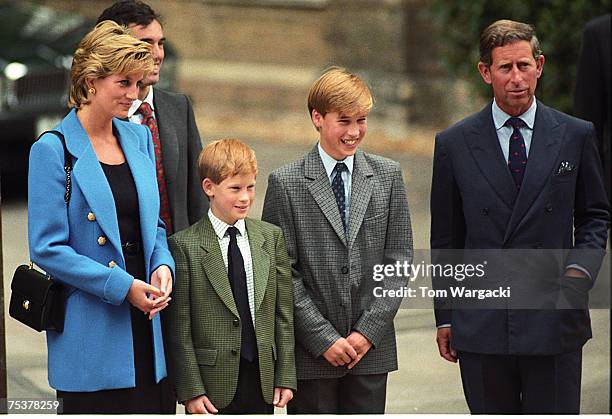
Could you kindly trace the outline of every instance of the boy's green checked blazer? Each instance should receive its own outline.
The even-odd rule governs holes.
[[[205,215],[201,221],[169,238],[169,245],[176,262],[176,275],[172,301],[168,309],[167,340],[170,344],[169,351],[174,366],[177,397],[180,403],[205,393],[217,408],[225,408],[232,400],[236,390],[239,370],[241,334],[240,319],[233,297],[218,241],[209,218]],[[268,223],[247,218],[246,225],[252,258],[255,288],[255,327],[259,359],[261,385],[264,400],[271,405],[274,387],[296,388],[296,379],[294,351],[293,308],[293,289],[290,267],[282,233],[279,228]]]

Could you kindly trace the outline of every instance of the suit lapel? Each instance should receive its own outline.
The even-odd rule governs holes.
[[[542,189],[549,180],[560,150],[565,129],[565,125],[560,125],[546,106],[538,101],[530,150],[527,162],[523,184],[521,188],[506,231],[504,241],[508,240],[535,201],[540,195]]]
[[[346,237],[334,195],[326,172],[318,152],[318,147],[316,146],[305,156],[305,177],[313,181],[308,184],[307,188],[313,199],[317,204],[328,221],[344,245],[347,245]]]
[[[492,117],[491,104],[489,104],[477,115],[471,126],[466,127],[465,138],[469,149],[476,164],[486,180],[496,192],[503,202],[511,209],[514,207],[516,196],[516,188],[510,172],[504,159]]]
[[[199,236],[202,240],[201,246],[204,251],[202,262],[202,266],[210,283],[215,291],[226,306],[235,316],[239,317],[239,315],[233,296],[228,276],[228,273],[223,260],[218,240],[208,216],[205,215],[199,223],[201,230]]]
[[[115,204],[111,189],[89,139],[77,116],[74,108],[60,126],[64,134],[68,151],[76,160],[73,164],[73,182],[77,184],[95,216],[97,222],[111,244],[121,255],[121,245]]]
[[[181,116],[168,100],[167,93],[159,89],[154,89],[154,98],[155,114],[158,127],[162,152],[163,166],[167,183],[172,183],[177,176],[178,166],[179,144],[177,135],[179,131],[182,133],[184,129],[175,125],[181,121]],[[169,185],[168,191],[170,202],[175,202],[174,196],[176,188]]]
[[[348,236],[349,242],[349,248],[352,247],[364,218],[372,193],[373,186],[372,181],[373,171],[366,159],[363,152],[360,150],[355,154],[354,169],[352,175],[352,181],[349,214],[349,232]]]
[[[117,133],[120,144],[133,177],[138,196],[140,222],[141,226],[141,232],[144,249],[145,259],[148,268],[148,262],[153,251],[153,247],[156,241],[157,228],[158,224],[159,204],[155,205],[156,201],[149,198],[158,194],[158,189],[155,174],[155,168],[153,163],[147,154],[140,150],[139,146],[140,142],[135,133],[126,127],[126,124],[114,122],[115,132]]]
[[[256,314],[264,298],[268,280],[270,264],[270,257],[264,247],[265,243],[265,239],[258,225],[248,218],[246,220],[246,226],[250,248],[254,277],[255,303],[255,312]]]

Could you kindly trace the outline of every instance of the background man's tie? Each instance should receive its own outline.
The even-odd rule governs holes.
[[[151,107],[148,103],[144,102],[139,107],[138,111],[143,117],[143,124],[149,127],[152,134],[152,140],[154,145],[156,164],[157,179],[160,198],[160,215],[166,226],[167,235],[172,234],[172,228],[171,215],[168,194],[164,170],[162,163],[162,153],[158,127]]]

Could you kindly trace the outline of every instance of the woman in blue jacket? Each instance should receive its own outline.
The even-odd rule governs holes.
[[[138,92],[138,84],[154,65],[149,45],[130,36],[126,29],[110,21],[100,23],[84,37],[75,53],[72,66],[69,105],[73,108],[55,129],[63,134],[73,165],[71,198],[67,207],[64,201],[66,182],[63,147],[57,135],[46,133],[33,145],[30,155],[28,216],[30,253],[32,261],[65,285],[65,320],[63,333],[47,332],[49,382],[63,401],[63,413],[175,413],[175,403],[168,384],[160,320],[156,314],[167,306],[170,299],[174,262],[167,248],[165,227],[159,217],[159,201],[153,145],[150,132],[146,127],[123,121]]]

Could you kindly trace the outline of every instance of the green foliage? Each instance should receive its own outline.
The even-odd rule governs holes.
[[[568,113],[572,112],[573,94],[583,27],[590,19],[610,12],[611,0],[481,0],[459,1],[431,0],[431,10],[439,37],[439,49],[442,60],[451,75],[467,79],[483,97],[492,97],[490,87],[484,83],[477,72],[476,65],[479,60],[478,45],[481,32],[490,24],[499,19],[508,19],[534,24],[546,60],[543,75],[539,81],[536,96],[548,105]]]

